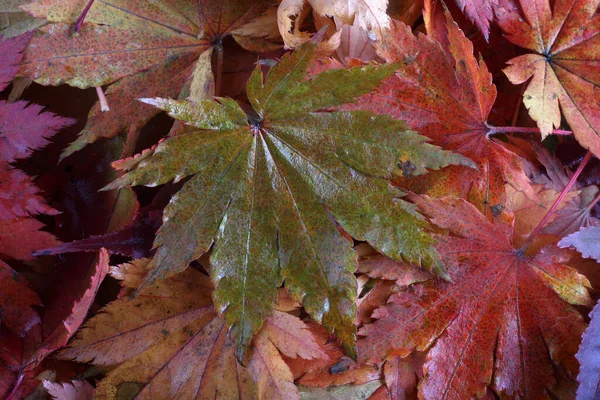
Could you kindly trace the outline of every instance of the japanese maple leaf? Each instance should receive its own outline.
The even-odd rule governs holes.
[[[282,357],[282,354],[293,359],[305,359],[310,360],[328,358],[322,347],[315,339],[305,323],[297,317],[277,311],[268,318],[254,341],[255,348],[248,367],[252,373],[257,384],[259,399],[288,400],[301,399],[295,384],[292,372]]]
[[[584,333],[580,347],[576,356],[581,365],[580,373],[577,378],[579,382],[579,387],[577,391],[577,399],[597,399],[600,395],[600,364],[597,362],[600,357],[600,306],[598,302],[590,314],[590,324]]]
[[[6,326],[14,333],[19,336],[23,336],[32,327],[40,322],[39,315],[33,306],[41,306],[41,302],[37,294],[24,277],[2,261],[0,261],[0,323]]]
[[[99,366],[117,366],[98,384],[95,396],[113,398],[127,390],[138,398],[215,398],[217,393],[229,398],[255,398],[256,388],[249,372],[235,361],[233,343],[224,320],[216,317],[210,297],[211,287],[209,279],[198,271],[190,268],[179,275],[166,280],[138,294],[134,299],[122,298],[114,301],[104,308],[104,312],[89,320],[70,346],[60,353],[58,357],[90,362]]]
[[[502,204],[504,197],[504,187],[505,181],[535,200],[535,194],[531,189],[520,158],[490,136],[496,132],[486,121],[496,96],[496,88],[492,82],[492,77],[484,63],[474,58],[472,44],[446,13],[447,48],[424,34],[414,35],[409,27],[399,21],[393,24],[387,40],[379,45],[379,54],[389,62],[404,60],[410,64],[398,72],[375,91],[361,98],[353,108],[367,109],[382,114],[389,114],[406,122],[410,128],[431,138],[435,144],[462,154],[472,159],[477,165],[477,169],[454,166],[414,179],[402,179],[400,184],[409,186],[413,191],[426,193],[437,196],[449,195],[467,198],[481,210]],[[413,166],[409,163],[402,166],[409,176]]]
[[[39,190],[35,186],[30,177],[10,165],[16,160],[29,157],[34,150],[44,147],[48,143],[47,139],[63,128],[74,123],[72,119],[59,117],[51,113],[42,113],[42,107],[22,101],[13,103],[0,101],[0,220],[8,220],[40,213],[51,214],[57,214],[56,210],[46,205],[44,200],[38,195]],[[4,90],[13,79],[18,71],[23,50],[32,35],[24,35],[19,37],[8,39],[0,43],[0,52],[4,55],[0,61],[0,91]]]
[[[50,234],[40,230],[44,224],[29,216],[40,213],[54,214],[58,212],[47,205],[29,176],[13,167],[11,163],[17,159],[29,157],[34,149],[42,147],[47,143],[47,139],[60,129],[71,124],[71,120],[58,117],[50,113],[41,113],[42,107],[25,102],[9,103],[0,100],[0,258],[26,260],[33,258],[31,252],[42,247],[51,246],[60,243]],[[41,301],[26,279],[7,264],[0,260],[0,322],[16,335],[21,337],[41,321],[34,306],[41,306]],[[31,36],[23,36],[6,40],[0,43],[0,52],[3,56],[0,60],[0,91],[4,90],[13,79],[18,70],[18,63],[22,56],[22,50]]]
[[[349,241],[338,232],[332,217],[354,238],[367,241],[387,255],[423,265],[440,274],[445,274],[425,231],[426,225],[411,205],[401,200],[393,203],[387,179],[400,173],[397,164],[406,161],[415,166],[414,174],[426,173],[426,168],[439,168],[450,163],[468,164],[469,160],[426,143],[426,137],[405,130],[404,124],[386,116],[376,116],[368,112],[314,112],[328,107],[346,103],[371,90],[398,68],[398,64],[333,70],[304,81],[305,72],[315,55],[316,44],[312,43],[286,57],[271,69],[264,82],[258,65],[248,82],[247,90],[253,109],[248,116],[234,100],[224,98],[196,102],[155,99],[142,100],[165,110],[172,116],[196,128],[162,142],[137,156],[115,163],[116,168],[131,171],[106,188],[115,188],[130,185],[155,185],[192,176],[167,207],[154,245],[157,250],[144,286],[183,270],[190,262],[209,250],[213,244],[211,275],[216,287],[214,296],[217,308],[237,330],[239,355],[272,310],[278,287],[286,280],[286,286],[316,320],[333,329],[351,350],[354,339],[354,309],[356,256]]]
[[[574,378],[577,374],[578,364],[575,358],[579,338],[585,326],[581,316],[570,304],[589,305],[588,280],[567,265],[568,254],[552,245],[536,250],[517,249],[513,246],[512,221],[505,217],[492,223],[464,199],[446,198],[438,200],[415,196],[414,200],[425,214],[440,228],[449,230],[450,236],[436,236],[438,251],[448,267],[453,283],[433,280],[415,285],[392,296],[387,304],[376,311],[373,316],[377,321],[365,327],[358,333],[366,338],[358,343],[361,358],[371,363],[396,355],[404,356],[416,350],[430,350],[424,367],[425,377],[421,382],[420,395],[425,398],[464,398],[483,397],[488,385],[502,397],[542,398],[555,383],[553,363],[560,365]]]
[[[47,205],[29,176],[23,172],[14,168],[11,164],[17,160],[29,157],[34,150],[44,147],[48,143],[47,139],[63,128],[72,124],[74,120],[59,117],[51,113],[43,113],[41,106],[22,101],[11,103],[0,100],[0,257],[26,260],[32,258],[31,251],[59,244],[52,234],[38,230],[43,227],[42,223],[29,216],[37,214],[57,214],[58,212]],[[0,91],[4,90],[14,78],[18,70],[23,50],[30,38],[29,34],[5,40],[0,43],[0,52],[3,56],[0,60]]]
[[[490,23],[493,19],[494,15],[491,0],[456,0],[456,3],[469,19],[480,29],[486,40],[489,38],[490,28]]]
[[[278,311],[266,322],[257,338],[257,347],[250,361],[251,369],[255,372],[266,367],[270,370],[262,374],[255,385],[250,371],[237,363],[234,354],[235,346],[224,319],[217,317],[211,302],[212,286],[208,277],[191,267],[183,272],[142,291],[133,299],[126,297],[113,301],[87,323],[68,348],[60,352],[60,357],[89,362],[99,366],[117,366],[98,385],[96,395],[111,397],[122,393],[127,386],[137,398],[198,398],[207,399],[219,396],[226,398],[255,398],[259,391],[277,394],[282,387],[287,387],[287,393],[297,393],[289,369],[282,360],[279,352],[292,357],[314,358],[324,356],[319,345],[300,318]],[[122,280],[127,288],[137,287],[139,269],[131,264],[123,268],[113,268],[112,274]],[[288,380],[279,373],[287,368]]]
[[[71,312],[53,329],[47,333],[42,332],[39,325],[27,332],[23,339],[0,331],[0,398],[25,398],[32,390],[31,383],[40,371],[36,369],[47,356],[58,349],[65,346],[83,322],[95,298],[101,283],[109,269],[108,261],[109,257],[107,252],[103,249],[100,254],[98,263],[85,283],[85,287],[78,291],[77,297],[72,306]],[[27,288],[22,288],[21,296],[26,296]]]
[[[600,76],[597,71],[597,65],[600,60],[597,50],[600,44],[600,16],[596,12],[599,4],[598,0],[561,0],[551,3],[547,0],[501,0],[495,9],[498,23],[509,41],[531,52],[509,60],[509,66],[504,71],[512,83],[517,84],[530,80],[523,94],[523,101],[531,117],[536,121],[544,138],[561,124],[561,111],[579,143],[600,157],[600,105],[598,91],[600,84]]]
[[[289,367],[297,384],[308,387],[318,387],[339,386],[347,384],[359,385],[375,380],[381,379],[381,371],[372,365],[360,364],[344,354],[343,349],[337,341],[332,339],[328,330],[322,326],[311,321],[307,325],[311,333],[314,337],[320,347],[321,351],[325,352],[326,357],[301,358],[284,355],[284,359]]]
[[[91,110],[87,124],[76,141],[62,153],[63,158],[102,137],[112,137],[126,129],[139,129],[159,111],[141,106],[134,98],[155,96],[178,97],[198,58],[206,50],[221,46],[223,38],[264,12],[274,2],[270,0],[237,0],[222,2],[203,0],[163,0],[150,2],[142,0],[99,0],[94,2],[80,31],[73,36],[73,25],[87,4],[87,0],[65,1],[59,0],[42,0],[23,7],[34,16],[46,19],[52,23],[40,29],[28,48],[20,73],[44,85],[56,85],[64,83],[81,88],[86,88],[114,83],[106,93],[111,111],[102,113],[98,104]]]

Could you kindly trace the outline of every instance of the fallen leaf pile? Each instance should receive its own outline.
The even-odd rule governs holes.
[[[0,0],[0,399],[471,399],[594,399],[600,396],[598,291],[600,283],[600,82],[599,63],[600,0],[332,0],[197,0]]]

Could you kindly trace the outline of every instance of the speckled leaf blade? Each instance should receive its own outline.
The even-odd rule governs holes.
[[[226,98],[219,99],[218,103],[211,100],[202,100],[191,102],[179,101],[158,98],[156,99],[139,99],[143,102],[155,106],[164,110],[171,116],[176,119],[183,121],[187,124],[201,129],[214,130],[232,130],[247,124],[247,116],[234,100]]]
[[[419,386],[419,397],[435,399],[484,397],[488,385],[501,397],[542,398],[555,387],[554,365],[560,365],[572,376],[576,375],[578,367],[575,357],[579,335],[583,332],[585,325],[579,312],[571,305],[590,305],[589,281],[568,264],[569,253],[551,246],[525,251],[513,248],[513,220],[505,221],[500,218],[492,223],[471,204],[462,199],[449,198],[437,199],[414,196],[414,200],[434,224],[450,231],[450,235],[436,235],[438,251],[449,269],[453,283],[430,280],[393,294],[385,305],[373,312],[374,323],[365,325],[358,333],[366,338],[358,342],[361,356],[368,363],[378,363],[384,358],[397,355],[404,357],[411,352],[429,350],[424,369],[425,375]]]
[[[60,352],[59,357],[80,362],[92,362],[98,366],[118,365],[135,357],[162,339],[161,332],[175,332],[190,324],[196,319],[208,314],[213,314],[211,304],[210,293],[211,285],[207,278],[196,270],[190,268],[175,278],[163,281],[139,293],[135,300],[125,297],[113,301],[104,308],[103,312],[88,320],[68,347]],[[138,340],[142,336],[149,340]],[[208,315],[209,321],[213,315]]]
[[[157,111],[146,107],[142,110],[135,99],[141,97],[178,97],[200,54],[212,46],[220,46],[223,38],[239,27],[261,14],[272,4],[273,0],[236,0],[224,2],[185,0],[163,0],[155,1],[131,0],[98,0],[92,5],[78,34],[74,34],[73,25],[86,5],[88,0],[63,1],[59,0],[40,0],[23,7],[33,16],[45,19],[52,23],[38,32],[27,52],[20,73],[42,84],[55,85],[65,83],[82,88],[104,85],[118,81],[115,87],[108,89],[107,94],[110,110],[102,113],[97,105],[91,112],[87,124],[80,137],[65,150],[61,157],[65,157],[100,138],[109,138],[127,130],[139,130]]]
[[[164,183],[174,178],[178,180],[190,174],[195,174],[173,198],[165,210],[162,226],[159,230],[154,244],[158,249],[150,267],[148,282],[164,278],[185,269],[190,261],[197,258],[209,249],[222,221],[224,212],[229,208],[231,199],[235,197],[239,184],[237,180],[244,167],[242,155],[247,155],[252,142],[252,137],[247,130],[240,129],[235,131],[216,132],[202,131],[179,135],[158,145],[148,157],[139,163],[137,169],[116,181],[113,185],[137,184],[156,185]]]
[[[198,56],[193,53],[187,53],[182,55],[175,55],[170,57],[162,63],[142,72],[123,78],[108,87],[105,93],[110,108],[109,112],[103,112],[99,101],[94,105],[88,116],[88,121],[85,127],[79,134],[76,140],[69,145],[61,155],[61,159],[66,157],[101,138],[107,138],[114,137],[117,133],[132,129],[140,129],[153,117],[161,111],[154,108],[147,107],[135,98],[161,96],[176,98],[189,74],[194,61]]]
[[[68,347],[60,352],[59,357],[65,359],[84,360],[98,366],[115,366],[98,385],[96,396],[100,398],[112,398],[116,397],[145,399],[149,398],[246,399],[256,398],[256,389],[249,372],[235,361],[233,341],[224,320],[216,317],[210,298],[212,287],[208,278],[193,268],[189,268],[183,273],[154,285],[133,298],[123,297],[110,303],[97,315],[89,320]],[[120,267],[121,272],[126,276],[132,271]]]
[[[155,185],[193,175],[165,210],[164,222],[156,238],[157,253],[149,267],[150,272],[144,286],[182,270],[213,245],[211,276],[215,285],[215,307],[234,328],[238,357],[242,359],[246,346],[273,309],[278,287],[283,282],[296,299],[301,300],[311,316],[335,332],[350,354],[354,354],[355,272],[357,261],[350,243],[338,231],[334,220],[357,239],[366,240],[388,255],[422,264],[440,274],[445,272],[426,231],[427,225],[412,205],[401,200],[394,202],[387,179],[401,173],[397,164],[411,160],[416,175],[452,163],[468,164],[469,160],[427,144],[423,137],[405,130],[404,124],[385,116],[375,116],[367,112],[310,112],[349,100],[370,90],[379,81],[393,73],[398,66],[358,68],[329,75],[331,85],[343,88],[338,95],[328,96],[315,92],[316,101],[306,94],[299,112],[293,107],[287,108],[286,99],[271,103],[263,93],[268,88],[274,94],[282,86],[301,94],[317,86],[310,80],[304,80],[307,59],[313,59],[315,44],[282,58],[282,66],[269,75],[264,83],[258,69],[249,80],[250,98],[259,117],[245,115],[232,99],[193,102],[158,99],[143,100],[165,110],[171,115],[199,129],[166,140],[153,149],[118,165],[130,171],[108,187],[112,188],[133,184]],[[264,113],[269,110],[279,113],[276,118]],[[356,79],[371,82],[351,85]]]
[[[31,3],[23,8],[36,17],[47,19],[51,24],[37,33],[29,48],[20,73],[35,80],[39,83],[55,85],[64,83],[83,88],[118,82],[107,90],[107,95],[110,111],[102,112],[98,103],[91,111],[86,126],[79,136],[60,156],[64,158],[100,138],[110,138],[123,131],[140,129],[156,112],[138,103],[135,98],[155,96],[177,97],[195,61],[203,50],[211,46],[209,41],[198,37],[200,26],[197,3],[191,0],[175,2],[166,0],[154,2],[134,0],[100,0],[94,2],[79,33],[74,35],[73,26],[88,0],[62,1],[44,0]]]
[[[110,83],[129,75],[141,72],[148,68],[166,61],[173,55],[192,52],[197,56],[205,49],[219,42],[233,30],[261,14],[273,3],[269,0],[252,1],[238,0],[224,2],[183,0],[144,1],[140,0],[96,0],[86,16],[85,23],[78,35],[73,35],[73,26],[88,0],[78,0],[66,2],[59,0],[39,0],[23,8],[35,17],[46,19],[53,24],[36,37],[27,55],[22,73],[43,84],[57,84],[63,82],[80,87],[97,86]],[[46,50],[51,50],[53,54],[47,54]]]
[[[209,45],[209,41],[197,38],[200,31],[198,18],[178,11],[187,3],[196,3],[190,0],[184,0],[178,8],[166,1],[156,2],[145,2],[134,0],[96,1],[86,17],[86,22],[77,35],[73,35],[73,24],[85,6],[85,1],[67,2],[46,1],[34,3],[24,8],[37,17],[44,17],[54,23],[41,29],[31,43],[23,61],[22,74],[34,79],[39,83],[55,85],[64,83],[83,88],[111,83],[121,78],[138,73],[168,60],[172,56],[178,54],[193,53],[198,54]]]
[[[229,0],[222,2],[216,2],[213,0],[198,0],[198,9],[203,26],[204,37],[220,38],[224,37],[265,12],[270,6],[278,4],[276,0]],[[173,2],[178,0],[168,0]]]
[[[52,85],[67,84],[81,88],[104,85],[143,71],[163,62],[173,55],[182,55],[189,52],[197,54],[208,47],[208,43],[200,41],[193,34],[182,34],[161,26],[151,30],[143,20],[139,27],[130,30],[113,28],[109,25],[84,24],[77,36],[73,36],[71,25],[61,23],[46,25],[40,29],[29,45],[22,63],[21,74],[43,85]]]
[[[442,163],[455,156],[424,143],[424,138],[411,132],[406,132],[402,123],[385,116],[375,116],[367,112],[316,113],[284,123],[274,121],[269,132],[276,149],[310,186],[339,224],[354,238],[367,241],[388,256],[398,259],[403,258],[430,268],[438,274],[443,274],[443,268],[432,248],[430,239],[422,230],[427,226],[410,204],[400,200],[395,203],[390,201],[393,196],[388,187],[387,179],[399,173],[397,164],[403,160],[411,160],[417,167],[415,173],[425,173],[424,165],[431,166]],[[424,148],[438,154],[438,162],[431,162]],[[457,156],[453,162],[460,162],[465,159]],[[378,127],[369,132],[367,126]]]
[[[504,189],[506,182],[535,200],[535,194],[525,173],[520,158],[488,134],[490,129],[487,123],[487,118],[496,98],[497,90],[492,81],[492,75],[483,61],[478,61],[473,53],[473,45],[447,13],[443,33],[449,44],[441,45],[429,35],[414,34],[409,26],[399,22],[393,24],[387,41],[377,44],[378,53],[388,62],[403,60],[408,64],[378,89],[361,98],[357,104],[350,107],[370,110],[376,113],[389,114],[406,122],[410,128],[432,139],[433,143],[471,158],[477,165],[477,169],[452,166],[416,179],[402,179],[398,183],[414,192],[438,196],[450,195],[467,199],[483,211],[504,202]]]
[[[186,32],[190,33],[194,31],[199,32],[199,24],[196,1],[190,0],[181,0],[177,1],[171,0],[150,1],[128,0],[96,0],[86,16],[85,21],[96,24],[102,24],[123,29],[133,27],[138,27],[145,21],[150,27],[161,24],[176,31]],[[44,18],[53,23],[61,23],[74,24],[87,4],[89,0],[75,0],[67,2],[56,0],[38,0],[27,5],[22,8],[36,18]]]

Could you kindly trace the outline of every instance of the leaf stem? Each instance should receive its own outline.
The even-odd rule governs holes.
[[[17,380],[14,385],[12,391],[11,391],[6,399],[7,400],[12,400],[17,392],[21,384],[24,377],[24,373],[21,371],[18,376]]]
[[[84,21],[87,14],[95,0],[89,0],[88,3],[76,21],[74,28],[74,33],[78,34]]]
[[[595,205],[599,202],[600,202],[600,192],[592,201],[587,207],[588,210],[591,211]]]
[[[223,62],[223,48],[222,43],[218,42],[216,46],[217,58],[217,65],[215,88],[215,96],[220,96],[221,82],[222,78]]]
[[[101,87],[100,86],[96,86],[95,88],[98,96],[101,108],[101,111],[104,112],[110,111],[110,109],[107,100]]]
[[[575,183],[577,179],[585,167],[592,157],[592,154],[589,150],[581,162],[578,168],[551,207],[547,212],[542,219],[530,234],[521,247],[519,251],[525,251],[535,237],[541,230],[545,225],[550,217],[556,210],[558,206],[562,201],[571,188]]]
[[[540,129],[536,127],[535,128],[529,127],[516,127],[512,126],[502,127],[489,126],[488,136],[500,133],[540,133]],[[565,130],[560,130],[556,129],[551,132],[551,134],[558,135],[571,135],[573,131]]]

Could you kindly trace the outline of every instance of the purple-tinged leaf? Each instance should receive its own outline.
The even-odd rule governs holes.
[[[131,224],[117,231],[102,235],[93,235],[88,238],[58,245],[54,247],[34,252],[35,256],[51,255],[75,252],[91,252],[98,251],[102,248],[108,249],[110,253],[137,258],[149,257],[151,254],[152,243],[156,232],[162,223],[162,211],[155,210],[138,218]]]
[[[577,391],[577,400],[595,400],[600,399],[600,306],[599,302],[594,308],[590,314],[591,318],[590,324],[583,334],[583,339],[576,357],[580,363],[580,371],[577,379],[580,385]]]
[[[24,35],[2,41],[0,39],[0,54],[3,54],[0,58],[0,91],[3,91],[10,83],[14,78],[20,67],[19,63],[23,55],[22,53],[25,46],[31,38],[30,34]]]
[[[7,103],[0,100],[0,136],[2,140],[0,143],[0,161],[5,162],[12,162],[16,159],[29,157],[33,150],[46,146],[50,137],[60,130],[76,122],[69,118],[60,117],[50,112],[42,112],[43,107],[36,104],[29,104],[24,101],[13,103]]]
[[[600,226],[594,226],[582,229],[562,239],[558,244],[558,246],[563,248],[571,246],[576,248],[581,253],[583,257],[589,258],[593,258],[600,262]]]

